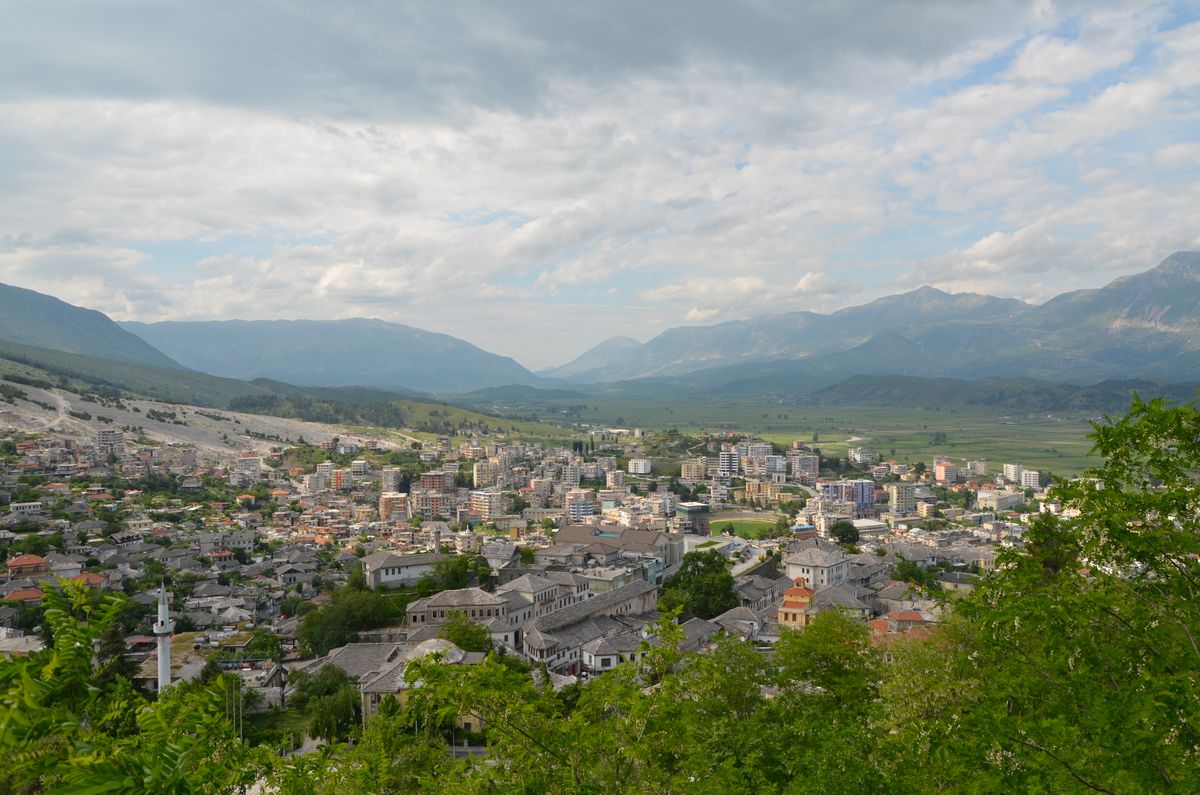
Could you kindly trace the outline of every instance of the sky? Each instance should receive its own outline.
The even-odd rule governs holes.
[[[1035,2],[936,0],[493,2],[197,3],[8,1],[0,5],[0,281],[38,290],[126,321],[375,317],[457,336],[535,369],[561,364],[613,334],[646,340],[668,328],[799,310],[830,311],[926,284],[1035,301],[1149,268],[1175,250],[1200,249],[1200,3]]]

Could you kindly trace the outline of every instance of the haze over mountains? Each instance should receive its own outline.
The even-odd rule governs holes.
[[[359,386],[450,393],[538,380],[533,374],[510,358],[492,354],[455,337],[374,319],[348,319],[323,321],[303,320],[123,323],[126,328],[187,367],[227,377],[244,379],[267,378],[308,386]]]
[[[1103,288],[1067,293],[1040,305],[974,294],[948,294],[929,286],[825,315],[799,311],[707,326],[672,328],[642,345],[628,348],[605,363],[559,376],[577,383],[604,382],[683,374],[712,368],[754,364],[747,372],[761,376],[763,360],[791,360],[782,368],[802,371],[828,384],[854,374],[892,373],[938,377],[1023,376],[1084,383],[1111,378],[1141,377],[1180,381],[1200,372],[1200,252],[1179,252],[1167,258],[1153,270],[1116,280]],[[587,352],[575,362],[589,360]]]
[[[1119,279],[1102,288],[1063,294],[1041,305],[977,294],[949,294],[927,286],[826,315],[802,311],[705,326],[672,328],[643,344],[627,337],[613,337],[566,364],[535,375],[510,358],[490,353],[455,337],[373,319],[115,323],[104,315],[29,290],[0,285],[0,340],[127,363],[174,369],[187,368],[232,379],[267,379],[310,387],[361,386],[397,391],[456,394],[520,385],[526,391],[582,388],[612,395],[657,397],[675,394],[745,395],[812,392],[859,375],[897,375],[933,378],[1029,378],[1080,384],[1110,380],[1149,379],[1162,382],[1195,381],[1200,373],[1200,252],[1180,252],[1144,273]],[[872,394],[896,394],[873,386]]]

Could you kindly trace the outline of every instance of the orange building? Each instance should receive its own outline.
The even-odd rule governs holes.
[[[807,612],[815,592],[806,586],[804,578],[797,578],[794,586],[788,589],[784,594],[782,603],[778,611],[777,622],[781,626],[797,630],[802,629],[810,623],[812,618]]]

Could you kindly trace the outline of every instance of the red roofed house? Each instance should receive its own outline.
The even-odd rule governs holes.
[[[43,591],[36,587],[32,587],[15,590],[4,597],[4,601],[12,601],[21,602],[35,606],[40,603],[44,595]]]
[[[34,554],[23,554],[7,561],[8,574],[12,577],[17,577],[33,575],[42,575],[48,573],[48,563],[46,559]]]
[[[94,572],[84,572],[70,579],[73,581],[79,583],[89,588],[104,589],[107,587],[108,581],[104,576]]]
[[[806,610],[810,607],[815,591],[805,586],[805,579],[797,578],[794,586],[790,588],[784,593],[782,602],[777,615],[777,621],[780,626],[798,630],[803,628],[811,622],[811,617]]]

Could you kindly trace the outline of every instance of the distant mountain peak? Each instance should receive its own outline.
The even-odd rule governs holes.
[[[1149,273],[1168,275],[1180,275],[1195,278],[1200,278],[1200,251],[1177,251],[1166,257],[1153,269]]]

